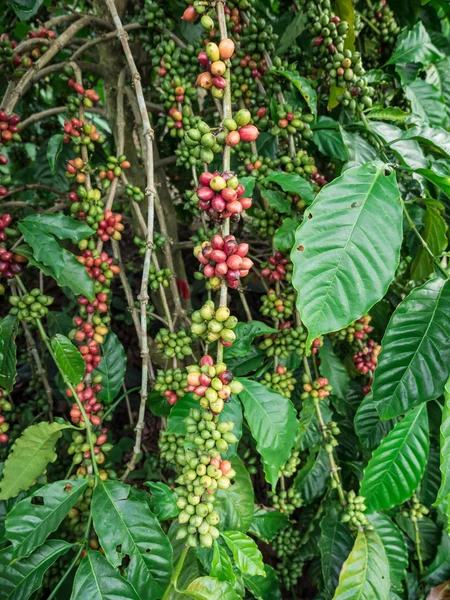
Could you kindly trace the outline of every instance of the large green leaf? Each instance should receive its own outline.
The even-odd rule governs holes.
[[[448,158],[450,158],[450,134],[445,129],[438,127],[430,127],[425,124],[421,125],[418,125],[404,132],[401,138],[403,140],[409,140],[411,139],[418,140],[427,145],[430,145],[435,150],[443,154]]]
[[[436,555],[424,574],[424,579],[429,586],[436,586],[447,580],[450,576],[450,539],[448,534],[444,529],[442,532],[442,537]]]
[[[6,548],[0,552],[0,580],[1,596],[3,600],[27,600],[35,591],[41,587],[44,573],[59,557],[68,552],[72,545],[64,541],[58,540],[49,540],[25,559],[11,563],[13,559],[11,546]]]
[[[58,367],[66,381],[74,385],[75,385],[81,382],[85,373],[85,363],[82,356],[74,344],[67,338],[60,334],[56,334],[54,338],[51,341],[51,345],[55,356],[55,360]]]
[[[195,600],[239,600],[239,596],[235,591],[232,585],[224,581],[220,581],[211,577],[200,577],[191,582],[187,588],[183,592],[186,596]]]
[[[340,125],[339,129],[347,152],[349,164],[347,166],[352,167],[364,165],[366,163],[373,161],[377,158],[377,151],[374,146],[369,143],[359,132],[349,131]]]
[[[365,532],[359,531],[351,553],[345,562],[340,575],[338,587],[332,600],[389,600],[390,596],[389,587],[389,564],[384,547],[376,531]]]
[[[257,537],[267,543],[270,543],[276,535],[288,526],[288,519],[287,515],[279,510],[259,506],[255,508],[250,528],[250,532]]]
[[[440,256],[446,249],[448,244],[447,235],[447,225],[437,208],[431,206],[427,206],[424,219],[425,226],[422,235],[432,253],[436,256]],[[429,254],[421,244],[411,266],[411,277],[416,280],[422,280],[429,276],[434,271],[434,264]]]
[[[255,338],[262,335],[276,333],[279,331],[262,322],[256,321],[252,321],[248,322],[238,322],[234,330],[237,338],[231,347],[225,349],[224,355],[224,359],[226,362],[229,358],[238,357],[246,357],[250,349],[252,343]]]
[[[372,450],[379,446],[380,442],[391,430],[395,424],[395,420],[382,420],[375,406],[373,399],[373,394],[369,393],[364,399],[358,408],[355,416],[354,423],[355,431],[362,445],[369,450]]]
[[[8,393],[12,391],[16,377],[16,347],[15,338],[16,338],[18,322],[16,317],[12,315],[8,315],[0,321],[0,387],[7,391]]]
[[[328,379],[333,388],[332,394],[337,396],[342,399],[345,399],[349,388],[349,383],[350,379],[347,370],[341,361],[333,351],[333,349],[329,339],[325,337],[324,344],[319,351],[320,362],[321,360],[320,368],[321,374]]]
[[[440,430],[440,460],[441,482],[436,502],[437,505],[446,500],[450,493],[450,378],[445,385],[444,394],[444,406],[442,414],[442,420]]]
[[[18,493],[29,488],[45,470],[49,462],[53,462],[57,457],[55,450],[56,443],[61,436],[61,431],[72,426],[67,424],[41,422],[27,428],[14,443],[5,463],[0,484],[0,501],[15,497]]]
[[[390,320],[382,342],[382,350],[378,358],[378,364],[374,374],[373,392],[374,402],[381,417],[386,419],[401,415],[411,408],[423,402],[436,398],[442,394],[445,383],[449,375],[450,361],[450,346],[448,342],[450,335],[450,314],[448,310],[450,299],[450,281],[436,278],[415,289],[399,305]]]
[[[428,168],[428,162],[424,154],[417,141],[413,139],[403,139],[404,131],[395,125],[388,123],[375,122],[371,121],[370,126],[382,140],[403,164],[413,169],[424,168]]]
[[[300,76],[297,72],[291,70],[287,71],[280,69],[273,69],[270,71],[285,78],[292,83],[295,88],[299,91],[314,116],[317,116],[317,94],[315,90],[311,85],[308,79]]]
[[[450,197],[450,177],[437,173],[434,169],[430,169],[420,168],[421,169],[416,169],[416,173],[424,177],[435,185],[444,192],[444,194]]]
[[[272,567],[266,564],[265,567],[265,577],[259,576],[255,576],[243,575],[243,579],[245,586],[253,595],[258,600],[281,600],[282,598],[278,583],[276,572]]]
[[[94,373],[103,375],[102,384],[102,389],[97,396],[104,402],[110,402],[114,400],[121,388],[125,375],[127,361],[125,351],[121,343],[115,333],[109,332],[106,337],[105,343],[102,346],[102,361]]]
[[[130,496],[130,486],[116,481],[99,482],[94,491],[92,502],[92,510],[94,527],[106,556],[113,566],[118,567],[122,562],[124,557],[128,557],[129,563],[125,570],[126,577],[141,597],[160,598],[170,580],[172,569],[172,548],[158,521],[146,504]]]
[[[445,126],[447,121],[445,106],[442,95],[436,87],[428,82],[419,78],[405,86],[405,95],[411,104],[411,109],[413,113],[433,126]]]
[[[409,499],[419,484],[426,466],[429,445],[428,417],[425,403],[408,413],[382,441],[380,445],[374,452],[370,461],[364,472],[364,476],[361,485],[361,495],[365,497],[367,505],[371,511],[385,510],[400,504]]]
[[[235,456],[231,461],[232,467],[236,472],[234,479],[234,483],[226,490],[222,490],[218,489],[215,495],[216,497],[215,509],[218,513],[220,517],[220,526],[221,530],[238,530],[244,533],[248,531],[252,521],[254,506],[254,495],[252,483],[249,475],[242,461],[239,456]]]
[[[162,482],[149,482],[145,484],[150,488],[150,492],[148,504],[151,510],[156,517],[160,521],[172,519],[178,516],[179,510],[176,504],[177,500],[177,496],[171,488]]]
[[[326,592],[331,596],[338,585],[340,572],[343,564],[349,555],[353,547],[354,540],[348,526],[342,522],[342,511],[335,504],[331,504],[328,508],[320,523],[321,535],[319,542],[323,580]]]
[[[130,583],[121,577],[119,573],[101,553],[97,551],[89,551],[83,559],[76,573],[71,596],[71,600],[140,600],[141,598]]]
[[[262,555],[254,540],[243,533],[239,531],[227,531],[220,534],[232,553],[235,562],[240,571],[245,574],[252,575],[259,575],[264,576],[264,565]]]
[[[320,153],[331,158],[340,160],[345,163],[348,159],[348,153],[341,135],[341,131],[339,130],[329,128],[319,129],[314,128],[313,141],[318,148]]]
[[[408,566],[408,551],[405,538],[403,534],[395,523],[386,515],[379,513],[375,513],[368,516],[370,522],[374,527],[383,545],[388,559],[391,584],[400,589],[406,574],[406,570]]]
[[[13,559],[26,557],[42,544],[51,533],[56,530],[69,511],[75,504],[87,487],[87,480],[76,479],[58,481],[42,487],[16,505],[8,515],[6,519],[6,537],[13,545]]]
[[[296,173],[286,173],[278,171],[275,171],[264,179],[265,183],[273,182],[277,184],[286,192],[291,192],[297,194],[306,204],[310,204],[314,199],[314,190],[311,184],[305,179]]]
[[[45,275],[54,278],[60,287],[67,287],[76,295],[83,295],[91,300],[95,299],[95,294],[93,282],[83,265],[77,261],[74,255],[64,249],[60,249],[55,257],[58,267],[56,270],[54,265],[48,266],[37,260],[31,247],[25,243],[15,249],[15,252],[27,258],[30,265],[34,266],[41,270]]]
[[[231,561],[224,547],[222,546],[215,540],[213,547],[213,555],[210,574],[213,577],[221,581],[227,581],[230,583],[236,583],[236,577],[234,573]]]
[[[413,63],[421,63],[425,65],[431,62],[437,61],[444,57],[442,54],[432,43],[429,35],[422,22],[420,21],[410,30],[404,29],[398,38],[394,51],[390,58],[386,64]]]
[[[266,479],[274,488],[279,476],[279,469],[288,459],[294,444],[298,424],[294,407],[291,401],[280,394],[255,381],[241,377],[239,381],[243,384],[243,389],[239,396],[243,406],[246,420],[256,442],[257,449],[262,458]]]
[[[330,472],[330,465],[328,455],[322,446],[317,454],[312,451],[307,462],[298,472],[294,482],[295,489],[301,493],[304,504],[309,504],[322,495],[325,491],[329,482]]]
[[[294,265],[293,284],[298,292],[298,306],[302,320],[309,329],[308,343],[321,334],[340,330],[365,313],[384,296],[397,267],[402,239],[402,213],[395,173],[385,176],[383,168],[370,164],[352,168],[323,188],[305,214],[305,219],[296,232],[296,241],[290,257]],[[390,227],[386,229],[386,222],[390,222]]]
[[[29,232],[42,232],[55,237],[61,240],[70,240],[75,243],[77,243],[84,239],[93,235],[94,231],[91,227],[79,221],[60,213],[54,213],[52,214],[33,214],[20,221],[19,228],[24,235],[25,239]]]

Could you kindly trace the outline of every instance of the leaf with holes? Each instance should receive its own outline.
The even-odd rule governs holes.
[[[140,600],[143,596],[139,596],[133,587],[129,582],[122,578],[120,574],[100,552],[89,550],[76,571],[70,600],[119,600]]]
[[[29,555],[46,540],[49,535],[56,530],[69,511],[83,494],[88,484],[87,480],[76,479],[72,480],[64,480],[49,484],[40,488],[31,495],[19,502],[7,516],[5,537],[12,543],[13,548],[12,559],[20,559]]]
[[[232,553],[236,565],[242,573],[250,575],[265,575],[262,555],[254,540],[243,533],[239,531],[227,531],[221,533],[221,536]]]
[[[92,506],[93,524],[106,557],[115,568],[122,564],[123,558],[128,557],[129,563],[125,570],[125,576],[141,597],[160,598],[169,582],[172,571],[172,548],[158,521],[146,504],[130,496],[130,486],[116,481],[100,481],[93,492]]]
[[[69,383],[76,385],[81,382],[85,373],[85,363],[82,356],[76,346],[67,338],[60,334],[56,334],[54,338],[51,340],[51,344],[55,357],[55,361],[63,376]]]
[[[244,390],[238,396],[244,408],[244,414],[252,435],[256,442],[257,450],[261,456],[267,481],[274,487],[279,478],[279,469],[288,459],[294,444],[298,425],[295,409],[291,401],[287,398],[256,381],[244,378],[239,378]]]
[[[375,406],[383,419],[393,418],[406,412],[411,408],[423,402],[436,398],[441,395],[449,375],[450,361],[450,346],[448,342],[450,335],[450,314],[448,310],[450,299],[450,281],[436,278],[415,289],[400,303],[390,320],[382,342],[382,350],[378,357],[378,364],[374,374],[374,380],[372,388]]]
[[[215,494],[216,500],[214,507],[220,517],[220,528],[225,529],[239,530],[244,533],[248,531],[252,522],[255,498],[252,483],[244,464],[238,455],[231,460],[232,467],[236,473],[233,484],[228,489],[224,490],[218,489]]]
[[[8,315],[0,321],[0,387],[9,393],[13,389],[16,377],[16,355],[17,351],[15,342],[18,325],[18,321],[16,317],[12,315]]]
[[[353,547],[353,537],[347,524],[342,523],[343,512],[335,504],[331,504],[320,522],[321,536],[319,540],[319,545],[321,560],[322,574],[326,592],[331,596],[338,584],[339,580],[339,576],[342,566],[349,555]]]
[[[385,550],[389,564],[389,570],[391,583],[397,588],[401,589],[402,583],[405,578],[408,565],[408,551],[405,538],[403,534],[396,524],[386,515],[379,513],[375,513],[367,516],[370,522],[379,536]]]
[[[20,492],[31,487],[35,481],[45,470],[49,462],[53,462],[57,457],[55,450],[56,443],[60,439],[62,430],[73,427],[68,424],[40,422],[27,428],[14,443],[6,460],[3,470],[3,476],[0,482],[0,501],[15,497]]]
[[[358,598],[366,600],[389,600],[390,596],[389,587],[389,563],[382,543],[376,531],[359,531],[352,550],[342,568],[339,580],[339,584],[332,600],[352,600]]]
[[[298,293],[297,303],[301,318],[308,329],[308,347],[318,335],[342,329],[365,313],[384,296],[398,266],[402,238],[402,209],[399,199],[399,193],[394,171],[388,176],[384,175],[384,169],[369,163],[359,167],[350,168],[320,191],[314,202],[306,211],[304,220],[296,232],[295,244],[291,254],[294,269],[292,282]],[[386,222],[390,222],[390,227],[386,229]]]
[[[0,551],[0,586],[3,600],[27,600],[33,593],[41,587],[44,574],[53,564],[59,557],[67,553],[74,545],[60,540],[49,540],[25,559],[19,561],[13,562],[12,549],[12,545]]]
[[[428,417],[425,403],[408,413],[382,441],[380,445],[374,452],[365,470],[360,490],[361,495],[365,497],[368,508],[372,511],[385,510],[400,504],[409,499],[419,484],[425,469],[427,462],[429,443]]]
[[[97,396],[103,401],[109,403],[113,401],[121,389],[124,380],[126,369],[126,365],[127,361],[125,351],[121,343],[115,333],[109,332],[106,337],[105,343],[102,346],[102,361],[94,373],[103,375],[102,384],[102,389]]]

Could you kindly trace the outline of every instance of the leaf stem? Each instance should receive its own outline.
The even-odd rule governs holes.
[[[64,574],[61,578],[56,586],[46,600],[53,600],[56,596],[57,593],[72,570],[75,566],[84,548],[81,545],[76,555]]]
[[[178,580],[180,574],[189,549],[190,548],[186,546],[184,547],[172,576],[171,580],[163,596],[162,600],[167,600],[170,594],[172,587],[179,593],[177,586]]]
[[[424,569],[423,562],[421,552],[421,548],[420,533],[417,519],[416,519],[412,522],[414,523],[415,537],[415,544],[418,562],[419,564],[419,572],[422,577],[424,573]]]

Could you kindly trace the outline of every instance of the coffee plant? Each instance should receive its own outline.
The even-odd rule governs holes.
[[[207,600],[442,600],[450,594],[450,272],[449,264],[450,172],[450,4],[445,0],[83,0],[70,3],[36,0],[6,0],[0,24],[0,389],[0,600]]]

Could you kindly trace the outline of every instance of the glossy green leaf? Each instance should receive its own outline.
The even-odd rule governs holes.
[[[387,146],[389,144],[389,149],[394,153],[401,163],[413,169],[428,168],[428,162],[420,146],[416,140],[412,139],[402,139],[404,133],[402,129],[391,123],[370,121],[370,126]]]
[[[13,389],[16,377],[16,352],[17,352],[15,339],[17,333],[18,321],[16,317],[12,315],[8,315],[0,321],[0,387],[9,393]]]
[[[14,442],[4,466],[0,487],[0,501],[15,497],[18,493],[29,488],[45,470],[49,462],[53,462],[57,457],[55,450],[56,443],[61,436],[61,431],[72,426],[67,424],[42,422],[26,428],[21,436]]]
[[[437,549],[437,553],[432,562],[428,567],[424,575],[424,581],[431,586],[437,586],[450,578],[450,538],[447,532],[443,529],[442,534],[441,541]]]
[[[450,281],[436,278],[429,281],[422,286],[414,289],[399,305],[391,318],[384,336],[372,387],[375,406],[383,420],[403,414],[411,408],[421,403],[438,397],[442,393],[449,374],[450,362],[450,347],[448,341],[450,334],[450,314],[448,310],[450,299]]]
[[[433,438],[431,438],[427,464],[425,471],[420,484],[420,488],[418,495],[419,501],[428,507],[436,501],[441,482],[440,459],[440,452],[437,444]]]
[[[187,588],[183,593],[190,598],[197,600],[239,600],[239,597],[232,586],[232,585],[224,581],[220,581],[211,577],[200,577],[191,582]]]
[[[367,113],[367,117],[370,119],[385,121],[402,122],[406,120],[410,115],[398,107],[389,107],[385,108],[373,108]]]
[[[226,359],[227,367],[232,371],[234,376],[244,376],[260,368],[263,364],[266,357],[265,352],[255,345],[251,345],[249,351],[245,357],[237,357]]]
[[[375,531],[366,532],[359,531],[351,553],[345,562],[340,575],[338,587],[332,600],[389,600],[390,596],[389,587],[389,565],[385,550],[378,535]]]
[[[425,403],[408,413],[382,441],[379,447],[375,450],[369,463],[365,470],[360,492],[366,499],[366,503],[370,511],[386,510],[400,504],[409,499],[419,484],[426,466],[429,445],[428,417]]]
[[[0,586],[3,600],[27,600],[35,591],[41,587],[44,574],[49,567],[61,556],[67,553],[73,546],[65,541],[57,540],[49,540],[25,559],[11,563],[13,559],[12,554],[12,547],[8,547],[0,551]]]
[[[391,430],[395,424],[395,420],[382,420],[377,410],[373,401],[373,394],[369,393],[363,400],[357,410],[354,421],[355,431],[362,445],[370,451],[378,447],[381,441]]]
[[[346,162],[348,159],[348,153],[343,140],[340,130],[326,129],[314,129],[313,140],[314,144],[318,147],[320,153],[331,158]]]
[[[245,357],[248,353],[254,339],[259,336],[263,335],[276,333],[278,331],[262,322],[256,321],[251,321],[249,322],[239,322],[234,329],[236,335],[236,339],[232,346],[225,349],[224,356],[224,360],[235,357]]]
[[[245,586],[253,595],[258,600],[281,600],[282,598],[278,583],[276,572],[271,566],[264,564],[265,572],[265,577],[259,575],[257,576],[243,575],[243,579]]]
[[[40,488],[31,495],[19,502],[6,517],[6,538],[13,544],[13,551],[12,556],[14,560],[28,556],[38,547],[43,544],[48,536],[57,529],[60,524],[87,488],[87,480],[76,479],[72,480],[64,480],[49,484]]]
[[[419,78],[405,86],[405,95],[411,105],[412,112],[419,117],[434,126],[445,126],[447,119],[445,108],[442,95],[436,87],[428,82]]]
[[[262,555],[254,540],[243,533],[239,531],[227,531],[221,533],[221,536],[232,553],[235,562],[240,571],[245,574],[252,575],[259,575],[264,576],[264,565]]]
[[[343,512],[335,504],[331,504],[328,508],[320,523],[321,535],[319,542],[323,580],[326,592],[331,596],[337,587],[342,566],[352,550],[354,541],[351,533],[347,524],[342,523]]]
[[[296,449],[303,450],[309,449],[316,445],[322,438],[317,415],[313,402],[309,398],[304,400],[299,414],[299,422],[295,445]],[[329,422],[332,417],[332,412],[329,405],[326,401],[322,401],[321,406],[321,411],[325,422]]]
[[[83,559],[76,572],[72,591],[71,600],[140,600],[141,596],[139,596],[131,584],[121,577],[119,573],[101,553],[97,551],[89,551]]]
[[[298,90],[304,99],[312,114],[315,116],[317,115],[317,94],[315,90],[311,85],[309,80],[300,76],[296,71],[287,71],[280,69],[272,69],[271,72],[283,77],[290,81],[294,87]]]
[[[112,402],[120,391],[124,380],[126,369],[127,360],[124,348],[115,333],[109,332],[102,347],[102,361],[94,373],[103,375],[102,384],[102,389],[97,396],[104,402]]]
[[[309,504],[322,495],[328,486],[330,474],[330,465],[327,453],[322,446],[318,453],[312,451],[306,463],[298,472],[294,482],[295,489],[301,493],[304,504]]]
[[[447,235],[447,224],[437,209],[433,207],[427,206],[424,219],[424,228],[422,236],[432,253],[436,256],[440,256],[446,249],[448,244]],[[434,264],[429,254],[421,244],[411,266],[411,277],[416,280],[426,279],[434,270]]]
[[[308,345],[319,335],[344,328],[351,322],[367,312],[375,303],[383,297],[395,273],[402,240],[402,210],[394,171],[387,177],[381,169],[370,163],[359,167],[352,168],[323,188],[305,214],[304,220],[297,231],[294,248],[291,253],[291,259],[294,265],[293,284],[298,293],[298,307],[302,320],[309,330]],[[390,228],[386,229],[386,222],[390,222]]]
[[[95,294],[93,281],[82,264],[77,261],[74,255],[58,246],[59,250],[56,250],[55,259],[58,269],[53,265],[48,266],[37,260],[31,247],[25,243],[15,249],[15,252],[27,258],[30,265],[34,266],[41,270],[45,276],[53,277],[60,287],[67,287],[76,295],[81,295],[85,296],[91,300],[95,299]]]
[[[349,166],[353,167],[357,166],[361,166],[369,162],[374,161],[377,157],[377,151],[374,146],[369,143],[360,133],[353,131],[347,131],[341,126],[339,126],[342,138],[345,145],[348,156]]]
[[[86,224],[60,213],[55,213],[51,214],[35,214],[28,216],[20,221],[19,228],[23,233],[25,238],[31,232],[39,231],[55,237],[61,240],[70,240],[74,243],[78,243],[83,239],[90,237],[94,234],[94,230]]]
[[[412,139],[420,141],[426,145],[430,145],[435,150],[443,154],[448,158],[450,158],[450,134],[445,129],[438,127],[430,127],[425,124],[421,125],[418,125],[404,132],[401,139],[406,140]]]
[[[406,575],[406,570],[408,566],[408,551],[405,538],[403,534],[396,524],[386,515],[379,513],[375,513],[368,516],[369,521],[374,527],[384,547],[389,564],[389,570],[391,583],[397,588],[401,588],[404,579]]]
[[[279,185],[283,191],[297,194],[306,204],[310,204],[314,200],[315,194],[312,185],[305,179],[296,173],[287,173],[278,171],[274,171],[263,180],[267,183],[271,182]]]
[[[58,158],[63,146],[63,142],[64,134],[55,134],[48,140],[47,153],[47,159],[49,163],[52,174],[55,174],[57,165]]]
[[[231,561],[225,549],[215,540],[213,547],[213,557],[212,559],[210,575],[220,581],[226,581],[233,584],[236,582],[236,578],[233,569]]]
[[[444,405],[442,415],[442,420],[440,430],[440,460],[441,482],[436,501],[436,504],[439,504],[445,500],[446,500],[450,493],[450,378],[446,383],[444,391]]]
[[[170,580],[172,569],[172,548],[158,521],[146,504],[130,496],[130,486],[116,481],[111,480],[98,483],[94,491],[92,503],[93,524],[107,559],[116,567],[120,566],[125,556],[129,558],[129,563],[125,570],[126,577],[141,597],[149,596],[156,599],[161,597]]]
[[[287,214],[292,214],[292,209],[293,207],[291,199],[282,192],[277,190],[269,190],[260,185],[261,197],[265,199],[270,207],[274,208],[277,212]]]
[[[289,24],[280,37],[278,46],[276,52],[277,55],[283,55],[291,46],[300,34],[304,31],[306,23],[306,15],[300,10]]]
[[[82,356],[75,345],[67,338],[61,334],[57,334],[51,341],[51,345],[55,356],[55,360],[58,367],[66,381],[74,385],[76,385],[82,381],[85,373],[85,363]]]
[[[179,510],[176,504],[177,500],[177,496],[171,488],[162,482],[149,482],[145,484],[150,488],[149,505],[151,510],[160,522],[161,521],[172,519],[178,516]]]
[[[175,434],[179,435],[187,433],[184,421],[189,414],[191,408],[198,408],[198,401],[194,400],[192,394],[188,393],[183,398],[179,399],[171,409],[167,422],[167,427],[166,434]]]
[[[419,168],[415,170],[417,174],[421,175],[434,184],[440,189],[450,198],[450,177],[438,173],[432,169]]]
[[[299,220],[291,218],[286,218],[283,222],[281,226],[276,230],[274,238],[274,246],[276,249],[284,252],[291,251],[292,248],[295,242],[295,233],[299,225]]]
[[[333,388],[332,395],[336,395],[340,398],[345,399],[349,388],[349,383],[350,379],[347,371],[341,360],[336,355],[333,350],[330,340],[325,337],[324,344],[319,351],[319,356],[321,363],[320,371],[323,376],[327,378],[330,384]]]
[[[276,535],[288,526],[288,518],[286,514],[277,509],[266,508],[258,505],[254,510],[252,521],[250,527],[250,532],[255,536],[267,543],[270,543]]]
[[[298,425],[295,408],[290,400],[256,381],[244,378],[239,378],[244,390],[239,394],[239,398],[242,403],[246,420],[256,444],[257,450],[261,456],[267,481],[274,487],[279,477],[279,469],[288,459],[294,444]]]
[[[431,62],[437,61],[444,57],[442,54],[432,43],[429,35],[422,22],[419,21],[411,30],[404,29],[398,38],[396,44],[394,51],[390,58],[386,64],[413,63],[421,63],[425,65]]]
[[[74,328],[72,319],[69,315],[64,312],[60,311],[50,311],[46,316],[46,321],[48,333],[49,337],[53,337],[57,334],[61,334],[67,337],[72,329]]]
[[[248,176],[246,177],[240,178],[239,181],[244,187],[244,196],[247,197],[251,197],[253,193],[256,183],[256,178],[254,177]]]
[[[252,522],[254,507],[254,495],[252,483],[244,464],[238,455],[231,460],[232,468],[236,471],[236,475],[233,480],[235,482],[226,490],[217,490],[216,495],[216,501],[214,506],[220,517],[220,524],[221,530],[238,530],[246,534]]]

